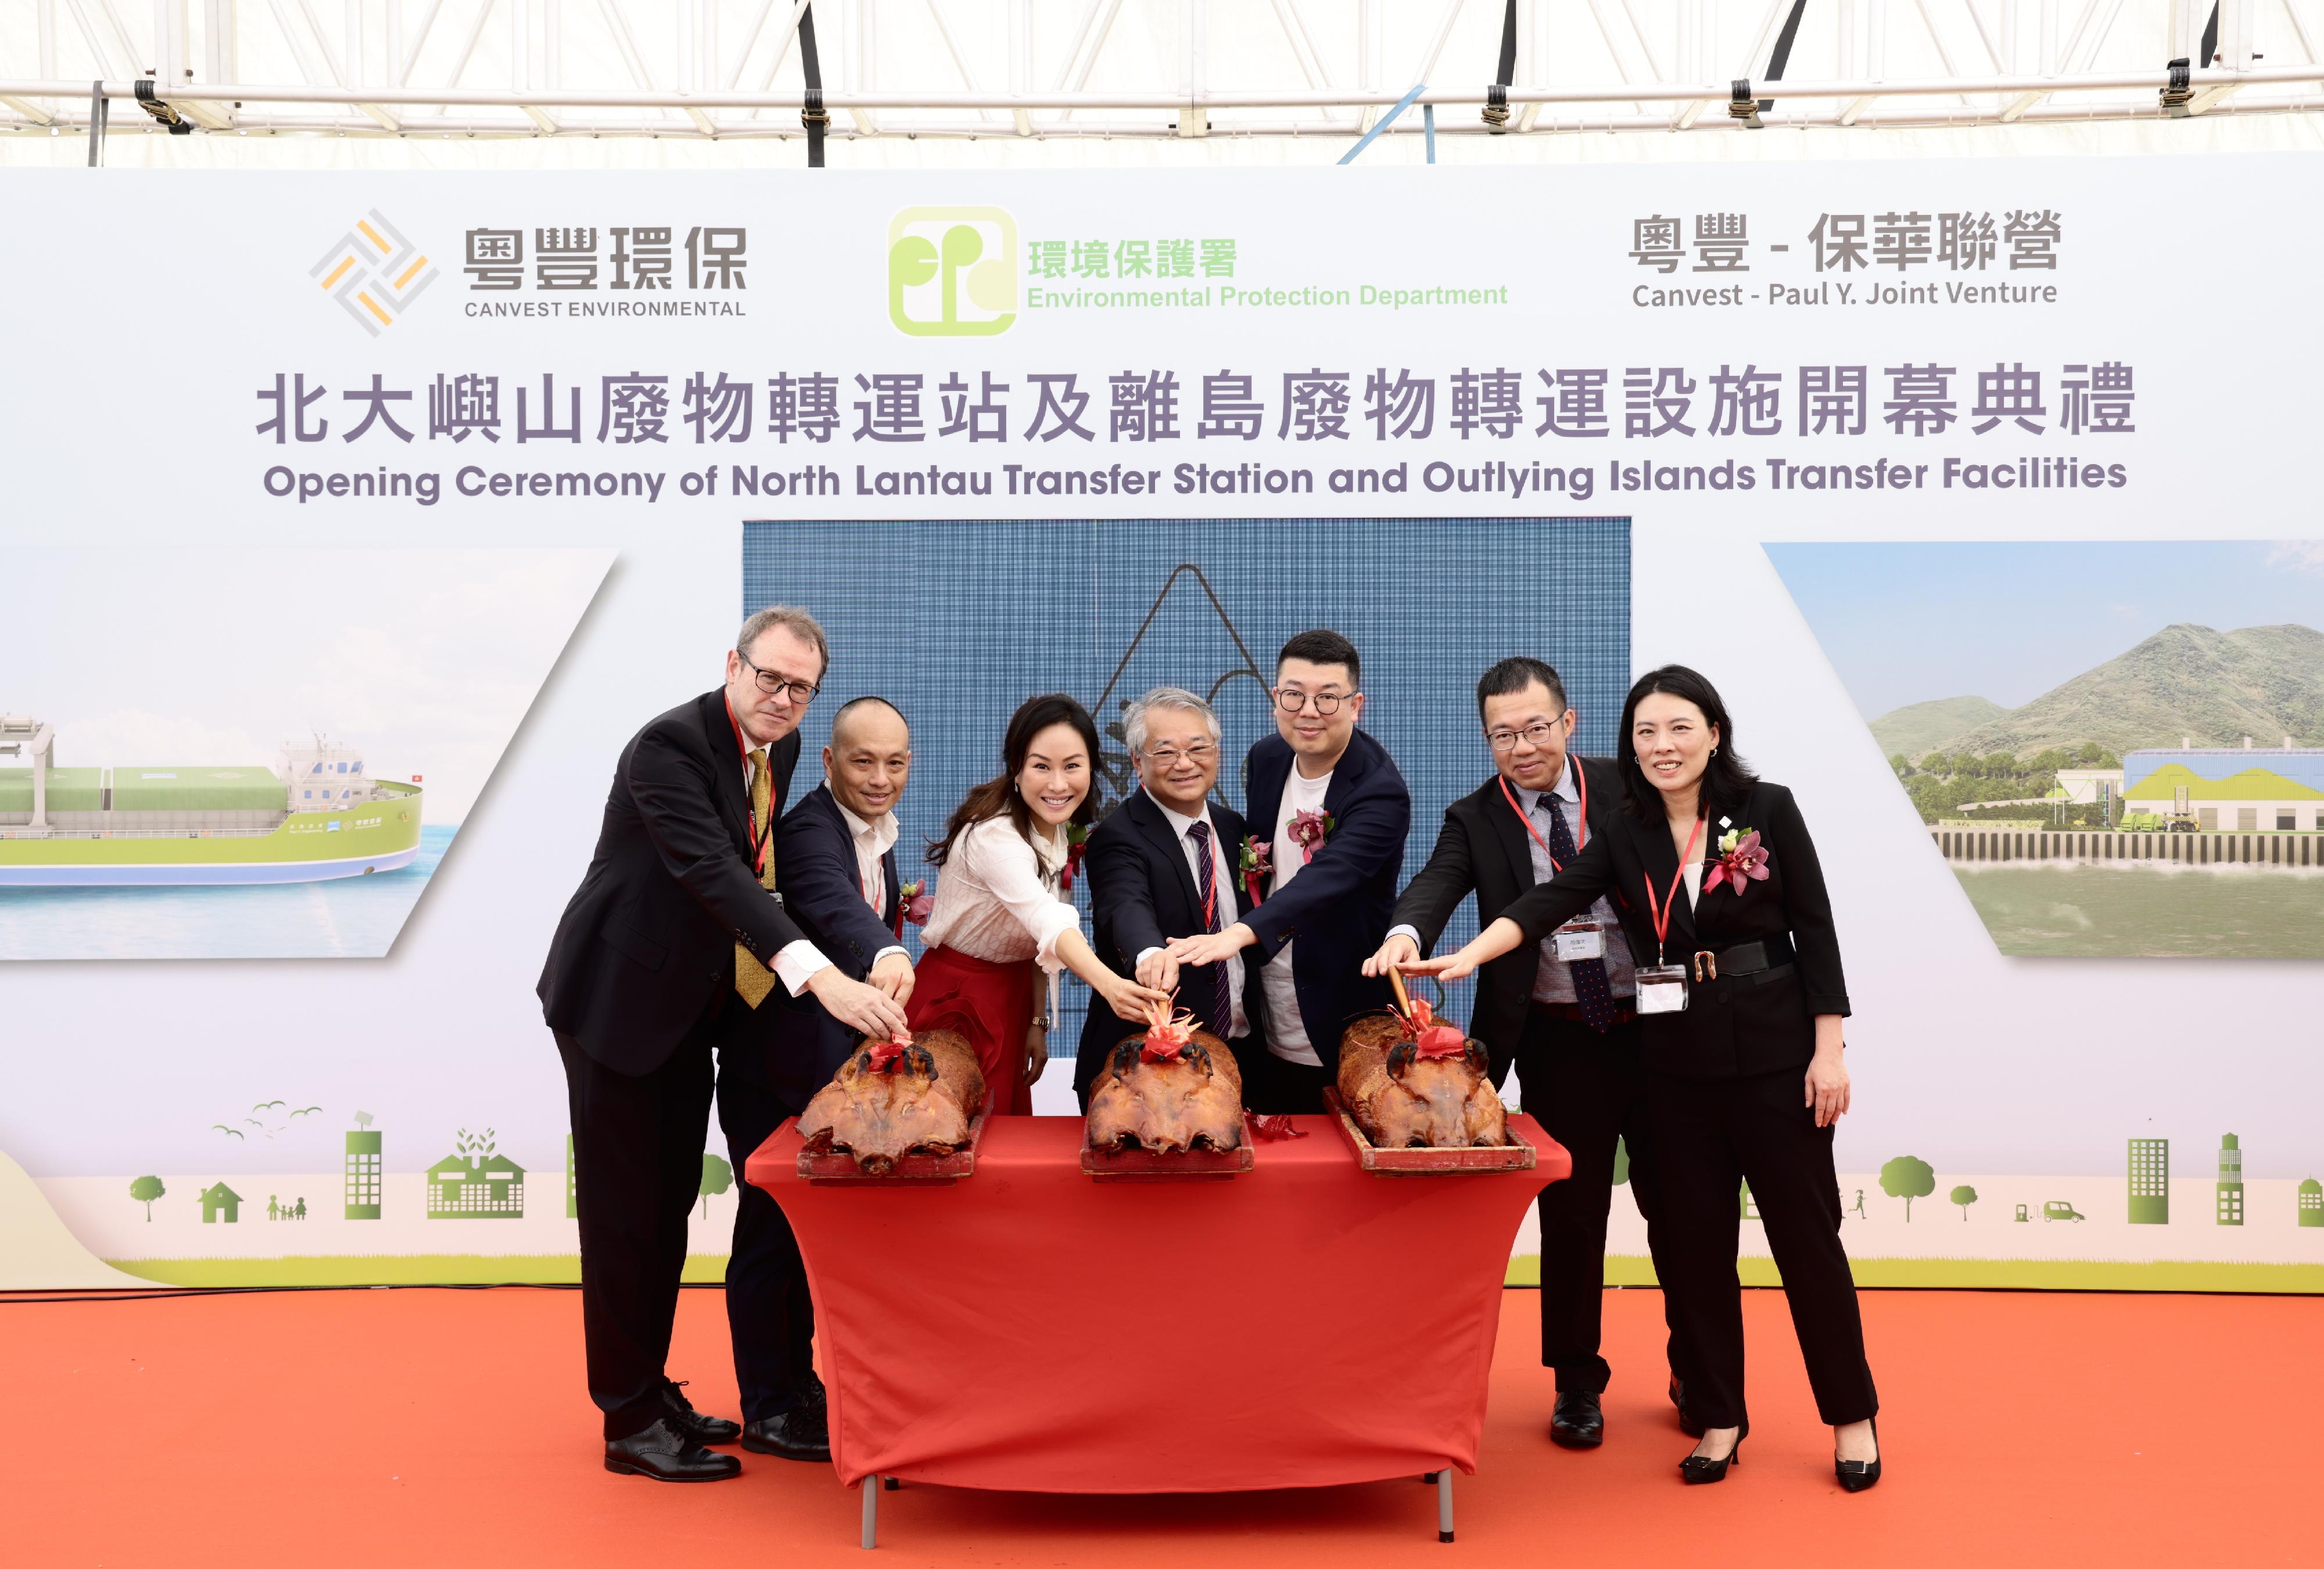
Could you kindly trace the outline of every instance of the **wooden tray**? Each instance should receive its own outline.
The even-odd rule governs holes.
[[[1158,1182],[1228,1179],[1254,1168],[1253,1133],[1247,1112],[1243,1117],[1240,1146],[1229,1151],[1208,1150],[1163,1153],[1138,1148],[1126,1150],[1102,1150],[1089,1144],[1086,1125],[1080,1159],[1082,1171],[1098,1182]]]
[[[1324,1105],[1363,1171],[1388,1177],[1425,1176],[1534,1169],[1537,1154],[1530,1142],[1522,1140],[1507,1146],[1452,1149],[1382,1149],[1372,1146],[1346,1108],[1334,1088],[1327,1086],[1323,1092]]]
[[[989,1103],[970,1121],[965,1146],[945,1157],[917,1150],[903,1157],[890,1174],[875,1177],[862,1170],[852,1153],[836,1150],[817,1154],[802,1150],[796,1162],[799,1178],[818,1186],[880,1186],[904,1184],[947,1186],[974,1173],[976,1149],[991,1110]]]

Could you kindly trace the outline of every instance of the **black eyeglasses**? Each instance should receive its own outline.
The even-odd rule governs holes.
[[[1354,694],[1325,693],[1312,694],[1291,688],[1277,688],[1274,694],[1277,706],[1286,713],[1296,714],[1311,704],[1318,715],[1327,717],[1336,714],[1347,697]]]
[[[808,705],[819,692],[819,686],[803,681],[788,678],[773,671],[758,667],[737,651],[737,657],[753,674],[757,685],[761,691],[770,696],[787,692],[792,704],[801,706]]]
[[[1498,730],[1489,733],[1487,738],[1492,752],[1502,753],[1513,751],[1519,738],[1537,749],[1546,745],[1557,735],[1557,727],[1548,723],[1535,723],[1519,731]]]

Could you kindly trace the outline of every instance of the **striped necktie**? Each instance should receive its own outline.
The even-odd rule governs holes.
[[[769,754],[763,747],[749,752],[751,765],[752,839],[758,859],[757,874],[761,886],[770,891],[775,888],[775,872],[770,824],[772,802]],[[735,991],[752,1009],[757,1009],[776,984],[776,977],[744,945],[735,944]]]
[[[1196,848],[1199,869],[1197,884],[1205,916],[1205,932],[1213,933],[1222,930],[1212,827],[1206,818],[1193,823],[1186,834]],[[1204,1022],[1212,1034],[1223,1042],[1230,1040],[1232,1020],[1231,995],[1227,961],[1221,959],[1209,966],[1212,983]]]

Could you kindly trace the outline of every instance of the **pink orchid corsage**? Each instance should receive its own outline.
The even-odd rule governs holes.
[[[1709,870],[1702,885],[1705,896],[1724,881],[1740,895],[1747,881],[1767,880],[1769,854],[1761,844],[1759,833],[1754,829],[1731,830],[1720,840],[1720,859]]]
[[[927,891],[925,879],[899,886],[899,905],[904,919],[916,926],[925,926],[932,917],[934,895]]]
[[[1273,872],[1270,843],[1246,835],[1240,853],[1239,867],[1250,900],[1254,905],[1261,901],[1263,882]]]
[[[1311,863],[1314,854],[1324,844],[1335,823],[1329,814],[1314,810],[1302,810],[1296,813],[1287,829],[1288,836],[1303,852],[1303,865]]]

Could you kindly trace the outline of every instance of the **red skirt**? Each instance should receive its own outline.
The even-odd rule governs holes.
[[[916,983],[908,1006],[908,1023],[913,1030],[955,1029],[973,1045],[987,1083],[990,1107],[997,1114],[1030,1115],[1030,1088],[1022,1076],[1025,1045],[1031,1026],[1041,983],[1039,968],[1032,958],[1008,964],[983,961],[940,946],[927,949],[916,968]]]

